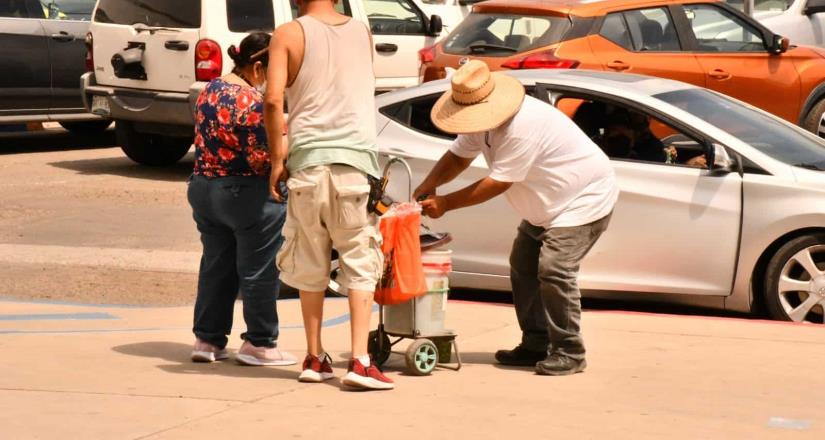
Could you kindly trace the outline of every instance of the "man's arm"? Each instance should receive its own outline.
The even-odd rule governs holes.
[[[423,213],[432,218],[440,218],[448,211],[471,206],[483,203],[507,191],[514,184],[511,182],[502,182],[489,177],[486,177],[463,189],[447,195],[432,197],[422,202]]]
[[[472,158],[463,158],[449,151],[448,150],[437,163],[422,183],[415,191],[413,196],[415,200],[423,196],[434,196],[436,189],[440,186],[450,182],[455,179],[458,175],[469,167],[473,160]]]
[[[289,23],[278,28],[275,32],[270,44],[269,53],[269,62],[267,76],[267,88],[264,100],[264,119],[270,151],[272,167],[272,173],[270,179],[270,189],[276,200],[283,201],[283,196],[280,191],[280,182],[285,179],[285,170],[284,165],[288,152],[288,148],[283,136],[285,123],[284,112],[284,94],[288,79],[289,60],[288,45],[290,39],[294,37],[294,31],[290,28],[297,25]]]

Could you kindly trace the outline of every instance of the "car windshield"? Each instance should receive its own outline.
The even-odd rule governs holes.
[[[173,2],[166,0],[100,0],[93,20],[100,23],[109,23],[125,25],[133,25],[140,24],[155,27],[184,28],[199,28],[201,23],[201,0],[177,0]]]
[[[654,95],[654,97],[679,108],[711,124],[749,144],[763,153],[786,164],[804,168],[825,171],[825,141],[801,129],[785,123],[772,116],[745,106],[716,93],[703,89],[688,89]]]
[[[506,14],[482,13],[472,13],[447,37],[444,47],[446,53],[457,55],[500,56],[507,56],[560,42],[571,26],[570,20],[565,17],[549,16],[530,16]]]

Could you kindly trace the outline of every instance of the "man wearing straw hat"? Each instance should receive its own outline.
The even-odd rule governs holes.
[[[485,63],[473,60],[459,69],[451,79],[451,87],[433,107],[431,117],[435,125],[443,131],[459,135],[452,147],[439,161],[415,193],[415,198],[428,197],[422,203],[425,215],[438,219],[448,211],[479,204],[504,193],[513,208],[524,220],[519,227],[510,258],[511,278],[515,308],[522,334],[521,343],[512,350],[499,350],[495,357],[501,365],[534,366],[537,374],[558,376],[579,373],[586,368],[585,349],[580,331],[581,297],[577,282],[580,263],[607,227],[618,193],[614,174],[607,156],[573,122],[557,109],[537,99],[527,96],[521,83],[508,75],[490,72]],[[483,154],[489,166],[489,176],[463,189],[447,195],[435,195],[436,188],[451,181],[467,168],[478,154]]]

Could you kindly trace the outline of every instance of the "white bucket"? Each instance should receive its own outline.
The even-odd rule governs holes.
[[[422,252],[422,261],[426,283],[428,288],[427,293],[408,302],[385,307],[385,328],[389,333],[414,335],[418,332],[423,335],[434,335],[443,331],[449,290],[449,274],[452,270],[451,257],[452,251],[446,250]]]

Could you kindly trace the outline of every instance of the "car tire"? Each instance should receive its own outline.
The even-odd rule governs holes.
[[[136,132],[132,123],[117,120],[116,127],[117,141],[127,157],[140,164],[150,166],[167,166],[176,163],[188,153],[192,144],[192,138],[171,137],[154,134]]]
[[[98,134],[108,129],[112,122],[111,120],[103,120],[99,121],[69,122],[58,122],[65,129],[77,135],[91,135]]]
[[[766,308],[770,317],[777,320],[802,322],[825,323],[825,234],[815,234],[795,238],[779,248],[769,261],[765,273],[764,298]]]
[[[822,99],[810,110],[802,124],[803,128],[825,139],[825,98]]]

